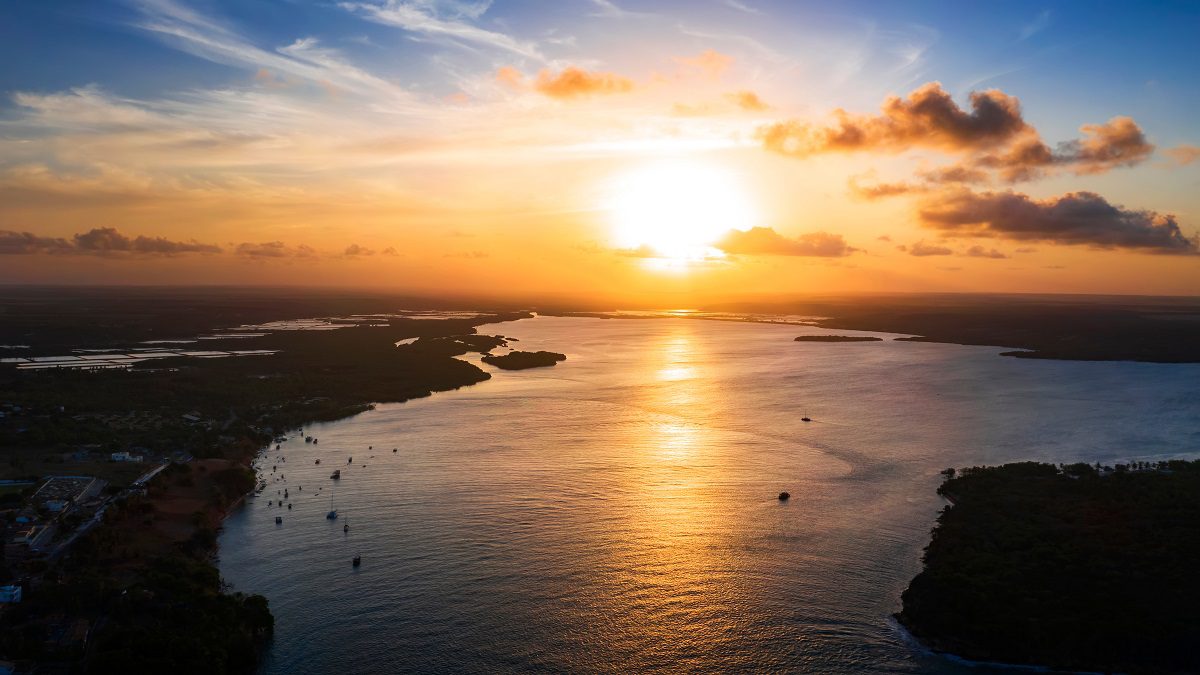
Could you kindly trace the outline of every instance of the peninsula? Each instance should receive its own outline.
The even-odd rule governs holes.
[[[1112,467],[1023,463],[945,471],[948,478],[937,491],[952,503],[941,513],[924,556],[924,567],[903,594],[898,620],[917,638],[932,649],[979,661],[1046,666],[1053,669],[1135,673],[1200,671],[1200,653],[1194,648],[1200,635],[1200,619],[1194,611],[1200,601],[1200,581],[1192,564],[1200,553],[1200,461],[1151,462],[1133,462]]]
[[[213,561],[220,522],[256,484],[250,463],[262,448],[301,425],[351,416],[382,402],[399,402],[484,381],[492,375],[456,356],[505,345],[503,338],[477,334],[477,326],[529,317],[528,312],[410,312],[397,310],[397,298],[175,289],[113,289],[47,292],[9,291],[0,296],[0,332],[6,344],[23,345],[0,366],[0,510],[6,539],[0,586],[21,601],[0,615],[0,653],[24,669],[53,664],[83,672],[193,672],[199,662],[211,673],[253,673],[259,651],[273,632],[274,622],[265,597],[226,592]]]

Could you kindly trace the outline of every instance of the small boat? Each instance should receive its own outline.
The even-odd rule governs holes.
[[[313,442],[313,438],[310,436],[306,436],[305,438],[305,442],[307,443],[311,443]]]
[[[334,480],[336,480],[340,479],[340,470],[336,470],[331,474],[330,478]]]
[[[318,443],[318,439],[314,438],[313,440],[313,444],[317,444]]]
[[[345,525],[344,523],[343,531],[344,533],[348,533],[349,529],[348,521]]]
[[[370,446],[369,444],[368,449],[369,450],[373,449],[373,446]]]
[[[276,450],[279,450],[280,448],[280,444],[277,444],[276,446]]]
[[[786,491],[782,491],[784,492],[779,493],[778,498],[779,501],[787,501],[790,497],[790,493]]]
[[[283,520],[282,521],[282,517],[278,516],[275,519],[275,523],[278,525],[282,524]]]
[[[351,457],[349,457],[348,460],[348,464],[352,463],[353,458]]]
[[[802,423],[803,422],[811,422],[812,420],[810,417],[806,416],[805,416],[801,418]]]
[[[319,458],[315,460],[315,464],[318,465],[322,462],[321,461]]]
[[[393,448],[393,453],[396,453],[398,450],[398,448]]]
[[[356,554],[352,561],[352,567],[359,567],[361,564],[361,554]]]
[[[289,502],[287,506],[288,510],[291,510],[292,508],[292,504]]]
[[[326,518],[329,520],[336,520],[338,516],[336,510],[331,510],[327,513]]]

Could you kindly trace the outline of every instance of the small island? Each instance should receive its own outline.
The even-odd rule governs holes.
[[[567,359],[564,354],[546,351],[529,352],[521,351],[514,351],[507,354],[498,356],[489,354],[482,357],[483,362],[505,370],[518,370],[531,368],[553,366],[558,362]]]
[[[821,335],[803,335],[795,338],[794,341],[799,342],[840,343],[869,342],[873,342],[882,341],[882,338],[870,336]]]
[[[1200,554],[1200,462],[1172,461],[1155,463],[1135,462],[1108,467],[1084,464],[1060,466],[1030,462],[943,472],[948,478],[937,491],[952,503],[941,513],[924,556],[924,567],[902,595],[903,609],[895,616],[913,635],[934,650],[978,661],[1043,666],[1054,669],[1136,673],[1200,671],[1200,616],[1194,611],[1200,601],[1200,579],[1193,564]]]

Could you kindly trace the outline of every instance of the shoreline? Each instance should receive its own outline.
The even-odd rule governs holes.
[[[999,661],[990,661],[976,660],[947,651],[940,650],[924,642],[910,631],[907,625],[898,618],[898,613],[893,613],[886,620],[889,625],[897,631],[902,641],[915,650],[927,656],[942,659],[973,668],[987,668],[1017,671],[1043,673],[1056,673],[1066,675],[1105,675],[1098,671],[1060,670],[1047,665],[1010,663]]]

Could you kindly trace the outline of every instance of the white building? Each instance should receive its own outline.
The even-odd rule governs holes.
[[[132,455],[127,452],[123,451],[121,452],[115,452],[111,454],[111,460],[119,462],[143,462],[143,455]]]

